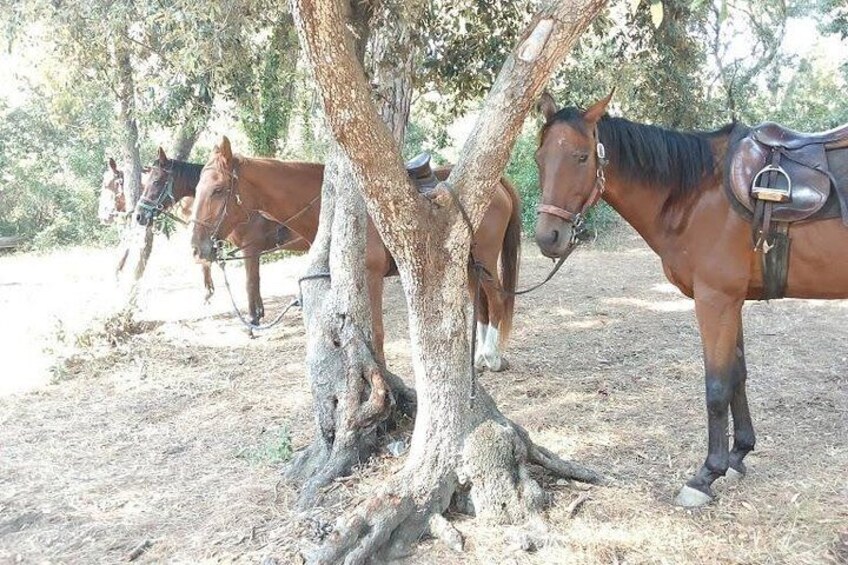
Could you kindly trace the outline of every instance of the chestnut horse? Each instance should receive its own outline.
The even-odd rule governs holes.
[[[318,227],[324,166],[320,164],[249,158],[233,154],[229,141],[225,136],[220,145],[216,146],[201,175],[196,194],[193,218],[194,228],[192,243],[196,260],[207,263],[215,260],[215,240],[225,236],[245,215],[258,211],[282,224],[309,244],[313,241]],[[510,292],[514,290],[517,277],[520,245],[520,205],[515,189],[503,178],[474,237],[474,257],[491,273],[496,273],[500,256],[499,281],[482,279],[481,285],[483,300],[478,304],[477,339],[481,346],[475,357],[475,364],[480,368],[488,367],[491,371],[501,371],[507,367],[501,353],[511,328],[514,300]],[[373,323],[375,354],[380,362],[384,362],[382,308],[383,277],[396,273],[396,268],[373,223],[369,221],[367,237],[366,264]],[[446,178],[450,169],[440,169],[434,172],[441,179]],[[508,292],[501,292],[498,285]]]
[[[260,291],[259,259],[262,252],[276,248],[296,250],[306,250],[307,246],[282,226],[255,213],[248,215],[234,216],[233,227],[223,238],[238,248],[243,256],[247,279],[248,306],[251,325],[258,325],[265,313]],[[194,199],[196,188],[203,166],[169,158],[160,146],[157,159],[148,171],[136,209],[135,218],[140,225],[146,226],[160,213],[176,206],[181,209],[186,218]],[[214,290],[209,265],[203,265],[204,282],[210,297]]]
[[[126,208],[123,182],[124,184],[124,174],[122,170],[118,169],[115,160],[109,157],[107,169],[104,172],[98,200],[98,218],[102,225],[108,225],[113,223],[115,219],[126,212]]]
[[[538,105],[546,120],[536,155],[542,194],[535,240],[544,255],[555,258],[565,253],[576,220],[601,197],[632,225],[660,257],[668,280],[694,301],[703,348],[708,422],[708,456],[700,469],[677,494],[676,503],[683,506],[701,506],[715,498],[710,484],[726,473],[745,475],[744,457],[754,448],[755,436],[746,395],[746,370],[741,312],[744,301],[763,297],[764,279],[759,253],[754,251],[751,223],[734,210],[723,185],[731,141],[748,129],[738,124],[712,133],[682,133],[604,115],[612,94],[584,111],[574,108],[558,109],[550,96],[544,94]],[[839,219],[791,224],[792,251],[789,261],[786,297],[835,299],[848,297],[848,231]],[[848,147],[827,152],[830,169],[841,183],[848,181]],[[728,442],[728,407],[733,419],[733,447]]]

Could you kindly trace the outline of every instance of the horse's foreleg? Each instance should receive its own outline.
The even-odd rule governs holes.
[[[737,358],[735,378],[735,386],[730,405],[734,427],[734,442],[729,458],[728,477],[732,474],[742,476],[746,475],[746,468],[743,462],[745,456],[754,449],[755,441],[755,434],[748,405],[746,390],[747,371],[745,359],[743,331],[740,324],[737,341]]]
[[[696,293],[696,311],[704,349],[706,401],[708,420],[708,455],[703,465],[693,478],[689,480],[679,493],[675,502],[679,505],[688,507],[705,505],[714,498],[711,486],[714,481],[725,474],[729,466],[728,425],[728,409],[734,394],[738,370],[737,338],[741,329],[741,315],[742,299],[708,289],[701,293]]]
[[[248,297],[249,312],[252,324],[257,325],[264,316],[264,307],[260,292],[260,278],[259,269],[260,261],[257,253],[252,249],[246,249],[247,257],[244,261],[246,273],[246,286]]]

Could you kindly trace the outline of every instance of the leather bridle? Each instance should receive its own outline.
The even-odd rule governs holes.
[[[579,228],[582,224],[588,211],[600,200],[605,190],[606,180],[604,170],[608,162],[605,147],[599,140],[596,126],[593,133],[593,136],[596,143],[596,179],[592,189],[586,201],[578,212],[573,212],[561,207],[549,204],[542,204],[538,206],[537,212],[552,215],[572,224],[575,228]]]
[[[166,182],[165,188],[158,196],[155,201],[142,196],[137,205],[137,207],[143,210],[149,210],[151,213],[151,219],[155,217],[155,213],[164,211],[166,199],[170,199],[172,205],[177,203],[173,193],[175,180],[174,178],[173,169],[163,169],[161,170],[169,176]]]

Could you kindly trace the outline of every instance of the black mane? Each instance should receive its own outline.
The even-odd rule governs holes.
[[[715,132],[681,132],[650,125],[635,123],[625,119],[604,115],[598,123],[598,136],[605,147],[609,158],[624,176],[649,185],[659,185],[669,188],[670,192],[665,205],[666,209],[697,191],[705,176],[713,174],[717,162],[709,139],[721,135],[726,135],[733,128],[731,124]],[[583,111],[574,107],[560,109],[546,125],[564,121],[574,125],[582,124]],[[590,136],[592,132],[583,132]]]
[[[189,196],[194,196],[196,188],[204,165],[171,159],[169,162],[169,169],[174,181],[174,187],[181,187],[186,191]]]

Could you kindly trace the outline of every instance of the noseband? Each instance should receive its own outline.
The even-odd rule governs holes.
[[[579,212],[573,212],[561,207],[549,204],[542,204],[538,206],[537,213],[544,213],[558,217],[572,224],[575,228],[579,228],[582,224],[585,218],[586,213],[598,202],[604,193],[606,180],[604,170],[608,162],[604,145],[598,139],[597,127],[592,134],[596,142],[596,179],[591,192],[589,196]]]

